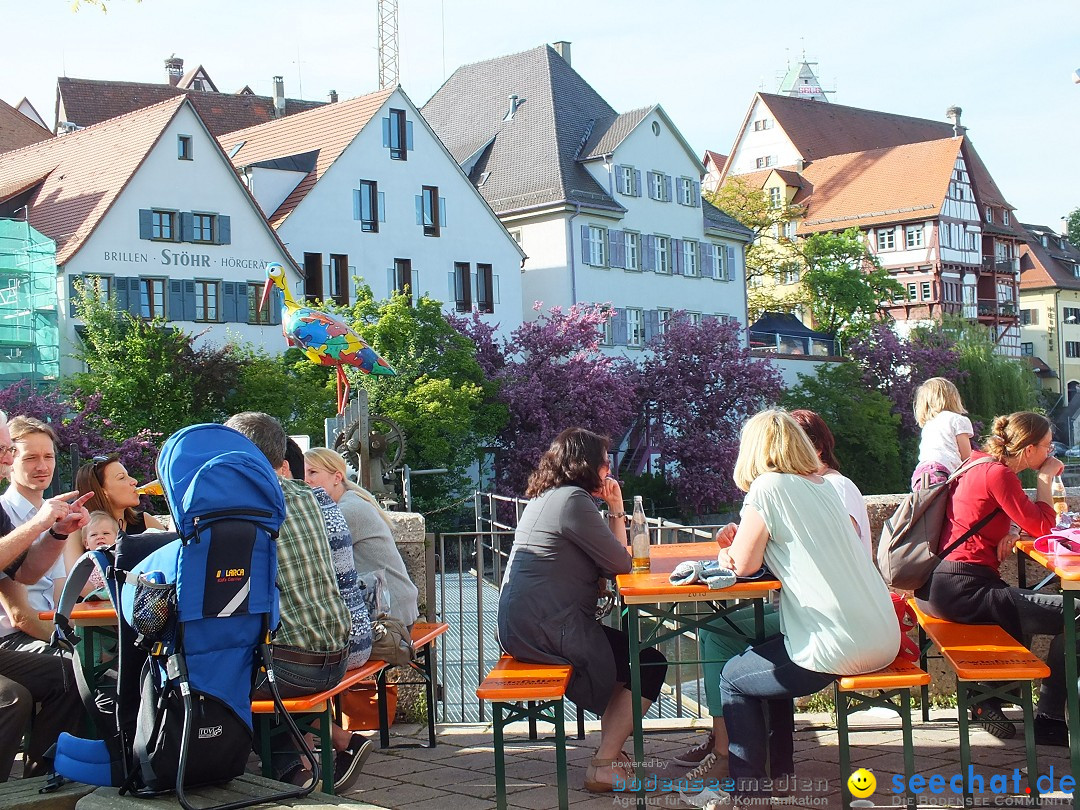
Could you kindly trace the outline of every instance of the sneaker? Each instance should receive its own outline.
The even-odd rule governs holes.
[[[1036,715],[1034,718],[1033,729],[1036,745],[1043,745],[1061,747],[1069,747],[1069,733],[1066,721],[1049,717],[1045,715]]]
[[[689,767],[694,767],[701,763],[708,755],[714,753],[715,739],[714,733],[710,731],[704,741],[698,745],[671,759],[671,763],[678,765]]]
[[[972,707],[972,720],[980,725],[993,736],[999,739],[1010,739],[1014,737],[1016,732],[1015,724],[1003,713],[999,703],[987,701]]]
[[[678,781],[686,786],[690,790],[695,790],[694,782],[698,782],[706,789],[714,789],[722,782],[728,779],[729,775],[727,758],[718,756],[715,752],[710,752],[697,766],[680,777]]]
[[[335,757],[334,778],[334,788],[335,794],[339,795],[350,789],[356,782],[362,770],[364,763],[373,749],[373,743],[363,735],[358,733],[354,733],[347,748],[337,753]]]

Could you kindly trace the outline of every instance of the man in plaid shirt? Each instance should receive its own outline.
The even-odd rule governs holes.
[[[280,623],[271,648],[276,683],[282,698],[297,697],[322,691],[337,685],[347,670],[351,619],[339,590],[321,510],[310,488],[304,482],[292,480],[285,459],[287,435],[276,418],[261,412],[244,412],[231,417],[225,424],[245,435],[261,450],[279,477],[285,500],[286,516],[277,540],[278,573],[277,582],[280,593]],[[273,770],[278,779],[304,785],[312,777],[294,751],[273,754]]]

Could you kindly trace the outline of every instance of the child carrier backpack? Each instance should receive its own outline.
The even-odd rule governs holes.
[[[227,781],[244,773],[252,747],[251,693],[261,669],[288,730],[316,777],[309,788],[290,787],[281,794],[219,805],[224,810],[307,795],[318,781],[318,762],[283,706],[272,676],[269,633],[278,626],[278,607],[276,538],[286,510],[278,478],[263,454],[243,434],[219,424],[189,426],[170,437],[163,446],[156,466],[177,532],[121,536],[113,549],[86,552],[70,573],[55,614],[54,644],[70,651],[79,640],[68,617],[93,568],[102,570],[118,619],[117,659],[101,666],[117,669],[116,690],[96,689],[77,656],[73,656],[77,683],[100,739],[89,740],[62,733],[55,748],[54,767],[59,776],[90,784],[119,787],[122,794],[151,795],[175,790],[182,807],[191,810],[184,788]]]

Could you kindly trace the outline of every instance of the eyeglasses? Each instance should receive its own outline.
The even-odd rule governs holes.
[[[12,445],[8,445],[6,446],[0,445],[0,456],[11,454],[13,455],[16,451],[16,446]]]

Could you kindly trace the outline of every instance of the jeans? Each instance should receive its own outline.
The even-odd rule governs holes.
[[[835,680],[835,675],[807,670],[792,662],[785,649],[783,636],[778,636],[748,649],[730,660],[724,668],[720,681],[725,723],[729,739],[728,763],[730,776],[734,781],[734,796],[751,799],[767,797],[770,793],[765,764],[768,759],[773,780],[793,774],[794,698],[811,694],[824,688]]]
[[[724,713],[720,689],[721,673],[728,661],[747,649],[756,632],[754,605],[738,609],[727,615],[726,620],[718,618],[711,623],[715,629],[701,628],[698,634],[707,704],[710,717],[721,717]],[[779,612],[775,606],[767,603],[764,607],[764,640],[779,634]],[[727,621],[733,624],[746,638],[735,636]]]

